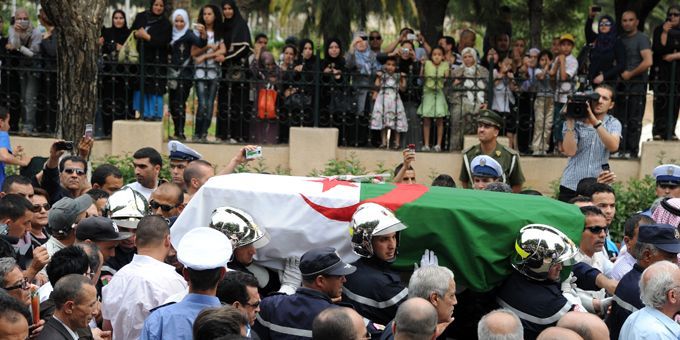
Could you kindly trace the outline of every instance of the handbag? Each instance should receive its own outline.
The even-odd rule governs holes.
[[[276,111],[276,107],[277,93],[272,87],[270,83],[264,88],[260,89],[258,92],[258,119],[277,119]]]
[[[134,29],[125,41],[118,55],[118,63],[139,63],[139,53],[137,49],[137,42],[135,36],[136,29],[135,31]]]
[[[185,60],[183,64],[178,68],[169,67],[168,70],[168,76],[167,87],[171,90],[173,90],[177,89],[178,85],[178,81],[177,79],[179,78],[182,71],[188,64],[191,59],[191,57],[190,57]]]

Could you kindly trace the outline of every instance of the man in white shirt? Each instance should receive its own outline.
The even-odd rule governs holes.
[[[104,319],[104,330],[113,330],[113,339],[136,339],[140,336],[145,320],[152,309],[161,305],[169,296],[185,291],[187,284],[183,277],[175,272],[175,268],[163,262],[171,248],[169,229],[167,223],[162,217],[155,215],[143,217],[138,224],[135,243],[137,248],[137,253],[129,264],[121,268],[113,277],[110,283],[102,288],[102,315]]]
[[[645,307],[635,312],[628,317],[622,327],[619,340],[643,339],[680,339],[680,325],[674,321],[674,315],[680,311],[680,268],[675,264],[668,261],[661,261],[653,264],[644,271],[640,283],[640,295]]]
[[[585,224],[576,258],[578,262],[583,262],[598,270],[607,277],[609,277],[613,264],[602,251],[605,244],[605,240],[608,229],[605,216],[599,208],[592,206],[581,207],[582,212],[585,216]],[[601,301],[610,303],[610,300],[603,300],[605,296],[604,288],[598,291],[589,291],[577,289],[578,294],[584,307],[590,312],[603,314],[606,310],[606,305],[601,305]]]
[[[138,181],[128,184],[127,186],[141,193],[146,199],[148,201],[152,192],[156,189],[159,183],[159,176],[163,163],[160,153],[156,150],[150,147],[145,147],[136,151],[133,155],[133,163],[135,171],[135,176]]]

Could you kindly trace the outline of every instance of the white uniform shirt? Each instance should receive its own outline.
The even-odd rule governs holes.
[[[152,258],[148,256],[135,254],[131,262],[119,270],[102,290],[102,315],[104,319],[111,321],[113,332],[113,339],[137,339],[141,334],[145,319],[150,315],[150,310],[161,305],[169,296],[183,291],[187,288],[187,284],[183,277],[176,273],[174,267]]]
[[[152,193],[158,187],[152,188],[150,189],[143,186],[138,182],[134,182],[127,185],[125,187],[129,187],[143,195],[146,198],[147,202],[150,200],[150,196]]]

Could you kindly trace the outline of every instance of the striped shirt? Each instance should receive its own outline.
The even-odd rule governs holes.
[[[576,154],[568,159],[568,163],[563,173],[561,180],[560,185],[575,191],[578,183],[582,178],[593,177],[597,178],[602,170],[601,165],[608,163],[610,153],[603,144],[597,132],[592,126],[581,121],[575,121],[574,128],[574,137],[577,143],[577,147]],[[612,116],[607,114],[603,120],[603,126],[611,135],[621,136],[622,127],[620,122]],[[566,122],[564,122],[562,131],[563,135],[566,134],[567,128]]]

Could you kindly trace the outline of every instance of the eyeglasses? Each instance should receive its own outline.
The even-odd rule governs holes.
[[[366,36],[361,36],[360,38],[365,41],[368,39]]]
[[[155,209],[161,208],[163,211],[168,212],[176,207],[177,207],[177,205],[173,206],[164,204],[161,204],[153,200],[152,199],[149,203],[149,205],[152,209],[156,210]]]
[[[381,40],[381,36],[373,36],[369,37],[369,40],[372,41]]]
[[[51,207],[52,206],[48,203],[45,203],[41,205],[39,204],[35,204],[33,205],[31,210],[35,213],[40,212],[42,208],[43,209],[46,211],[48,211]]]
[[[261,300],[259,300],[254,303],[245,302],[244,305],[249,306],[253,308],[255,308],[259,307],[259,306],[261,302]]]
[[[608,21],[603,21],[599,23],[599,26],[604,26],[608,27],[612,26],[612,23]]]
[[[25,290],[29,289],[30,285],[29,281],[24,278],[21,282],[13,286],[3,288],[7,291],[9,291],[19,289]]]
[[[600,234],[603,230],[606,234],[608,231],[608,227],[606,226],[593,226],[591,227],[585,227],[584,230],[588,230],[594,234]]]
[[[670,12],[669,14],[668,12],[668,17],[672,17],[672,16],[676,17],[680,16],[680,12]]]
[[[67,168],[62,171],[70,175],[71,174],[75,173],[78,175],[83,175],[86,173],[84,169],[74,168]]]

